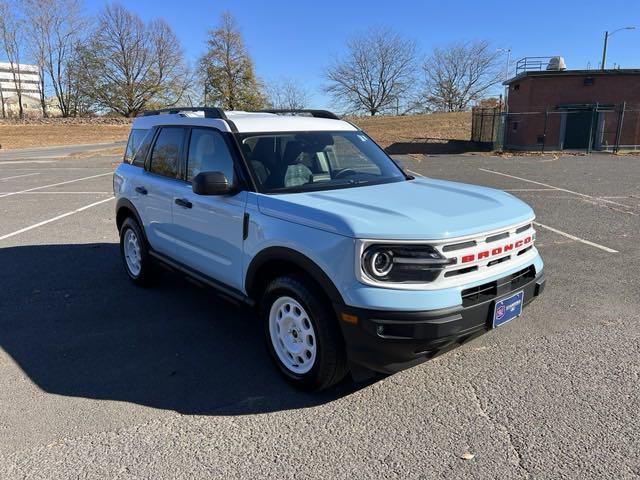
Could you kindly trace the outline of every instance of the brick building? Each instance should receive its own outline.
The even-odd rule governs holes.
[[[617,145],[622,149],[640,149],[640,69],[578,70],[547,69],[550,65],[536,70],[518,69],[516,76],[505,82],[508,90],[503,142],[506,148],[527,150],[544,148],[550,150],[574,149],[617,150]]]

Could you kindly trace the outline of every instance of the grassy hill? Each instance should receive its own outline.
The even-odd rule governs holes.
[[[76,144],[127,140],[129,128],[128,119],[104,119],[55,119],[25,124],[0,123],[0,144],[3,149],[68,144]],[[404,116],[351,117],[348,119],[362,128],[384,148],[396,142],[425,138],[435,138],[469,140],[471,128],[471,112],[457,112]]]
[[[396,142],[427,138],[433,138],[463,140],[469,140],[471,132],[471,112],[455,112],[453,113],[439,113],[419,115],[403,116],[352,117],[348,119],[364,130],[378,143],[384,148]]]

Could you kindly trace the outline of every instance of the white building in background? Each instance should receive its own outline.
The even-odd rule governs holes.
[[[40,72],[38,66],[25,64],[14,64],[12,70],[12,65],[7,62],[0,62],[0,98],[3,99],[7,113],[15,114],[19,109],[17,102],[18,87],[23,95],[23,110],[30,113],[38,110],[39,106],[40,90]]]

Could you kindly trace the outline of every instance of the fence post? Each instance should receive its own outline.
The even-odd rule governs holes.
[[[548,107],[546,107],[545,114],[544,124],[543,135],[541,151],[543,154],[545,150],[546,140],[547,127],[548,119]]]
[[[618,153],[620,145],[622,128],[624,119],[624,115],[626,107],[626,102],[622,102],[618,117],[618,123],[616,131],[616,139],[614,149],[614,153]]]
[[[496,114],[498,107],[494,107],[492,115],[492,119],[491,124],[492,125],[491,130],[491,142],[494,143],[495,143],[495,138],[494,136],[495,132],[495,128]]]
[[[480,125],[479,142],[482,142],[483,138],[484,120],[484,115],[485,117],[484,110],[485,109],[481,109],[480,112],[480,116],[481,120]]]
[[[592,152],[592,146],[594,138],[594,127],[593,129],[594,123],[594,118],[596,117],[596,113],[598,109],[599,103],[596,103],[595,108],[592,108],[591,117],[590,127],[589,131],[588,142],[586,153],[589,154]]]

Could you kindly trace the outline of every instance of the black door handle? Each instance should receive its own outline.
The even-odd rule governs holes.
[[[146,195],[148,192],[145,187],[141,186],[139,186],[135,188],[135,191],[143,195]]]
[[[192,208],[192,203],[185,199],[183,199],[177,198],[179,199],[175,199],[175,204],[176,204],[185,208]]]

